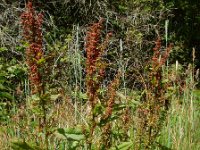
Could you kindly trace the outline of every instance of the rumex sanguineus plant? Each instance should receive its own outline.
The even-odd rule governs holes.
[[[101,118],[101,122],[104,122],[102,126],[101,142],[101,146],[100,149],[107,149],[111,147],[112,145],[112,133],[111,135],[112,129],[112,122],[108,120],[111,119],[112,114],[115,103],[117,92],[118,86],[119,88],[120,80],[120,72],[118,72],[118,73],[114,79],[111,82],[108,86],[107,92],[107,96],[108,100],[105,101],[105,107],[106,105],[105,112]]]
[[[87,55],[86,64],[86,87],[90,110],[89,118],[90,126],[90,130],[88,140],[89,147],[91,148],[92,143],[92,139],[94,135],[94,131],[97,126],[99,125],[102,120],[108,120],[112,113],[112,108],[114,104],[114,98],[116,94],[116,89],[118,85],[119,81],[119,77],[117,75],[117,78],[111,82],[109,87],[107,88],[109,89],[108,93],[111,92],[107,97],[110,99],[105,103],[106,110],[105,108],[105,113],[97,111],[99,106],[103,104],[105,100],[101,99],[99,93],[105,73],[105,69],[107,65],[103,60],[103,55],[108,44],[111,33],[107,33],[105,40],[101,43],[100,41],[103,19],[99,19],[101,20],[97,23],[95,23],[90,26],[88,33],[87,31],[86,44],[86,51]],[[102,131],[102,143],[107,147],[111,146],[110,145],[110,141],[109,136],[111,126],[110,124],[106,124],[102,126],[101,125]],[[101,148],[100,145],[99,148]]]
[[[26,7],[26,11],[22,13],[21,18],[22,22],[21,22],[23,30],[23,34],[24,38],[28,44],[28,46],[26,49],[26,59],[29,71],[29,79],[31,86],[31,93],[33,94],[40,93],[43,91],[42,86],[42,82],[40,70],[40,65],[39,67],[38,61],[43,57],[42,44],[42,28],[43,16],[41,13],[37,14],[36,13],[33,7],[33,6],[32,2],[29,1]]]
[[[138,136],[136,149],[151,149],[155,143],[156,138],[158,135],[161,129],[163,123],[165,119],[168,108],[170,104],[170,103],[166,94],[167,94],[167,85],[168,84],[163,81],[163,76],[162,67],[166,62],[169,56],[170,51],[172,47],[171,43],[161,55],[161,51],[160,53],[161,45],[161,40],[159,37],[155,43],[156,45],[154,49],[153,47],[153,56],[151,60],[150,65],[148,72],[148,77],[146,85],[145,92],[146,96],[142,104],[137,110],[139,121],[138,119],[137,126],[137,136]]]
[[[46,102],[48,98],[45,96],[44,85],[42,81],[42,76],[41,69],[42,71],[41,61],[43,58],[43,46],[42,44],[43,40],[42,29],[43,15],[40,13],[36,13],[36,12],[33,6],[32,1],[28,1],[25,12],[22,13],[21,17],[21,21],[23,32],[24,39],[28,46],[27,46],[25,54],[26,54],[26,60],[28,68],[29,82],[30,80],[31,95],[37,95],[37,100],[32,99],[32,103],[31,110],[34,112],[38,112],[34,115],[36,116],[34,121],[38,120],[39,125],[38,126],[38,133],[40,132],[44,132],[45,134],[45,143],[47,150],[48,148],[48,137],[46,112],[47,108],[47,104]]]

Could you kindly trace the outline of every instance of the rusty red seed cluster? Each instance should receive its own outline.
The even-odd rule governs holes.
[[[155,43],[156,44],[154,48],[153,49],[154,53],[152,59],[153,66],[154,64],[155,66],[159,64],[159,60],[160,52],[159,51],[161,47],[161,40],[159,37]]]
[[[169,56],[169,54],[172,48],[172,44],[170,44],[166,49],[164,54],[162,58],[161,59],[161,65],[163,65],[167,60]]]
[[[102,21],[102,19],[97,23],[95,23],[92,25],[87,33],[86,46],[87,57],[86,66],[86,72],[88,75],[92,75],[95,71],[95,64],[97,60],[100,56],[100,49],[98,49],[99,42],[102,26],[103,19]]]
[[[42,47],[42,28],[43,16],[41,13],[37,14],[36,13],[34,9],[31,1],[30,0],[26,6],[26,11],[22,13],[21,18],[22,21],[21,22],[23,29],[23,35],[25,39],[28,43],[28,46],[26,50],[26,54],[27,64],[29,68],[29,78],[31,85],[31,90],[32,94],[39,93],[41,92],[42,88],[41,76],[39,72],[39,68],[38,61],[42,58],[43,54]]]
[[[95,106],[97,97],[97,91],[99,87],[100,81],[95,81],[94,79],[98,71],[97,66],[97,62],[101,57],[101,50],[99,46],[99,43],[102,26],[103,21],[102,19],[97,23],[95,23],[90,27],[88,33],[87,31],[86,44],[86,51],[87,55],[86,66],[86,70],[87,78],[86,82],[87,88],[87,92],[92,108]],[[100,69],[98,74],[102,76],[104,75],[104,71],[102,68],[98,68]]]
[[[157,40],[155,43],[156,44],[154,48],[153,49],[154,53],[152,59],[152,61],[153,67],[157,67],[155,66],[159,67],[163,65],[167,60],[169,56],[169,54],[172,48],[172,44],[169,45],[166,49],[163,55],[161,56],[160,50],[161,46],[161,40],[159,36]]]
[[[108,94],[107,92],[109,99],[107,102],[107,108],[106,106],[105,116],[104,114],[103,119],[109,119],[107,118],[111,117],[113,109],[114,104],[115,102],[116,92],[119,85],[119,82],[121,81],[119,81],[121,74],[119,71],[118,73],[114,79],[114,81],[113,79],[108,87]]]

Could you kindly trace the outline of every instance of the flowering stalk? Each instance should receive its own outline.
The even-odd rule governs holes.
[[[99,48],[98,50],[98,47],[101,29],[102,27],[102,21],[101,19],[98,23],[94,23],[90,28],[89,32],[87,34],[86,50],[87,54],[86,67],[86,74],[87,74],[86,78],[87,92],[89,99],[90,104],[93,109],[94,107],[97,102],[97,91],[99,88],[99,83],[94,81],[96,80],[93,78],[95,77],[97,72],[97,68],[96,63],[99,58],[100,60],[101,53]],[[101,76],[103,75],[102,73]]]
[[[32,2],[29,1],[26,7],[26,11],[21,15],[22,22],[21,22],[23,29],[23,35],[29,46],[27,47],[26,52],[26,58],[29,71],[29,78],[31,85],[31,92],[32,94],[41,93],[42,91],[42,86],[41,75],[39,72],[40,66],[39,68],[38,62],[42,57],[43,56],[42,45],[42,26],[43,16],[41,13],[37,15],[33,7]]]
[[[98,92],[102,83],[103,77],[104,77],[106,64],[102,62],[102,56],[106,48],[111,34],[107,34],[105,41],[102,43],[99,42],[102,28],[103,19],[99,19],[101,20],[97,23],[94,23],[89,29],[88,33],[87,31],[86,44],[86,51],[87,55],[86,64],[86,83],[87,93],[89,101],[90,113],[90,138],[88,141],[88,142],[91,148],[91,146],[93,133],[94,133],[94,130],[97,124],[97,116],[94,111],[97,104],[99,100],[99,97]]]
[[[28,67],[30,85],[31,87],[31,94],[38,94],[39,98],[39,101],[35,101],[33,102],[36,107],[37,110],[41,110],[41,115],[40,113],[37,119],[39,120],[38,132],[42,132],[44,128],[45,135],[45,139],[46,149],[48,149],[48,132],[47,117],[46,110],[47,110],[46,106],[46,102],[45,95],[42,82],[42,77],[40,73],[41,66],[40,65],[43,58],[42,43],[43,36],[42,35],[42,28],[43,16],[41,13],[37,14],[34,9],[33,5],[31,0],[27,3],[26,7],[26,11],[22,13],[21,17],[22,21],[23,35],[28,44],[28,46],[26,49],[26,59]],[[42,113],[42,118],[41,116]]]
[[[110,142],[112,142],[111,135],[111,130],[112,126],[110,125],[112,125],[109,121],[110,117],[112,116],[114,104],[115,104],[116,92],[116,91],[119,85],[120,73],[121,72],[119,72],[114,79],[114,81],[113,79],[108,87],[108,91],[107,94],[108,100],[106,105],[105,114],[102,116],[101,121],[105,122],[105,124],[102,129],[103,131],[101,139],[102,139],[101,145],[101,149],[108,149],[110,148],[112,143]]]
[[[162,56],[160,50],[161,46],[161,42],[159,37],[155,43],[156,45],[154,49],[153,47],[153,56],[151,62],[151,69],[149,72],[149,78],[147,82],[147,89],[145,89],[146,93],[146,99],[143,103],[138,109],[138,115],[139,121],[137,129],[138,129],[139,140],[139,144],[137,148],[135,149],[142,149],[140,148],[150,149],[155,139],[160,131],[160,129],[164,120],[164,117],[168,109],[169,102],[168,101],[165,95],[167,88],[167,84],[163,83],[163,79],[162,68],[160,68],[164,65],[168,58],[172,45],[170,44],[166,49],[163,54]]]

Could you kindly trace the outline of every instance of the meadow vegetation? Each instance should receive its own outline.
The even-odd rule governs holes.
[[[198,47],[187,43],[187,39],[182,30],[178,32],[171,23],[177,18],[176,9],[177,3],[173,1],[121,0],[92,0],[88,1],[80,0],[63,0],[59,2],[51,0],[48,2],[32,0],[25,2],[14,1],[10,2],[1,0],[0,9],[0,90],[0,149],[29,150],[160,150],[200,150],[200,100],[198,58]],[[189,7],[187,1],[185,0],[178,10]],[[190,12],[185,16],[190,19]],[[181,31],[182,38],[179,37]]]

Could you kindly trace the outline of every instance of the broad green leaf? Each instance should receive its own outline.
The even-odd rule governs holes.
[[[0,90],[5,90],[6,89],[5,86],[3,86],[0,82]]]
[[[84,100],[87,100],[88,99],[87,94],[88,93],[84,93],[80,92],[79,95],[80,93],[79,98],[80,98]]]
[[[35,149],[30,146],[25,142],[14,142],[12,146],[12,149],[17,150],[33,150]]]
[[[37,63],[39,65],[43,64],[47,61],[43,58],[42,58],[38,60]]]
[[[127,107],[125,104],[115,104],[113,108],[113,111],[119,111]]]
[[[133,144],[132,142],[124,142],[119,145],[115,147],[113,147],[109,150],[129,150]]]
[[[59,128],[58,130],[57,128],[58,133],[62,135],[68,140],[72,140],[79,141],[85,139],[85,136],[82,134],[78,134],[74,133],[70,134],[66,132],[63,128]]]
[[[196,97],[200,97],[200,90],[196,89],[198,90],[194,90],[194,94]]]
[[[59,128],[57,129],[58,133],[59,133],[63,135],[65,135],[65,130],[63,128]]]
[[[33,94],[35,95],[32,95],[30,99],[35,101],[39,101],[40,99],[40,98],[37,94]]]
[[[94,107],[93,113],[96,117],[97,116],[102,113],[104,108],[103,107],[99,102],[97,105],[96,103],[95,109]]]
[[[82,134],[66,134],[67,139],[72,140],[80,141],[81,140],[85,139],[85,136]]]
[[[60,62],[64,63],[62,62],[67,62],[68,60],[68,58],[66,57],[62,58],[61,57]]]
[[[118,146],[118,149],[121,150],[127,150],[134,144],[131,142],[124,142]]]
[[[11,66],[7,68],[8,72],[13,73],[14,73],[17,68],[17,66]]]
[[[0,98],[6,98],[12,100],[14,99],[12,95],[10,93],[6,92],[0,92]]]
[[[43,150],[43,149],[37,146],[30,144],[29,144],[25,142],[13,142],[11,147],[12,147],[13,150]]]
[[[162,83],[168,83],[170,81],[168,79],[164,79],[163,81],[162,79]]]
[[[7,51],[7,48],[5,47],[0,47],[0,52]]]
[[[65,129],[65,132],[69,134],[82,134],[82,128],[77,126],[78,127],[73,128],[69,128]]]
[[[161,144],[157,142],[156,143],[158,146],[159,147],[163,150],[171,150],[173,149],[169,148],[168,147]]]

